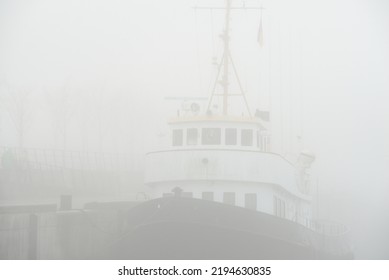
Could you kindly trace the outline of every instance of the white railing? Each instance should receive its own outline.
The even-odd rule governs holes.
[[[343,224],[337,222],[326,220],[321,219],[319,220],[311,220],[310,223],[309,227],[313,230],[328,236],[338,236],[347,235],[349,231],[348,227]]]

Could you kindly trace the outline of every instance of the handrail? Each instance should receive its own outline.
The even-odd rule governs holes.
[[[333,236],[338,236],[347,235],[349,232],[349,228],[345,225],[338,222],[322,219],[314,219],[316,220],[311,220],[311,224],[310,228],[317,232],[319,232],[326,235]]]

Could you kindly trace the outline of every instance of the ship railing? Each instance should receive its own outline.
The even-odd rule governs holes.
[[[37,149],[29,148],[29,149],[10,147],[0,147],[0,168],[6,169],[21,170],[33,169],[50,171],[55,170],[60,170],[64,169],[69,170],[101,170],[124,171],[133,170],[140,165],[143,159],[140,155],[114,153],[110,154],[101,152],[75,151],[56,150],[44,149]]]
[[[343,224],[336,222],[328,220],[322,219],[319,219],[315,220],[311,220],[310,224],[310,228],[315,231],[328,236],[346,236],[349,232],[349,230],[347,226]]]
[[[143,155],[138,157],[138,154],[113,154],[98,152],[74,151],[5,147],[0,147],[0,189],[12,192],[22,192],[26,190],[50,190],[67,188],[72,188],[75,190],[85,191],[93,189],[99,192],[107,191],[118,192],[129,192],[142,190],[143,182],[142,170],[143,162]]]

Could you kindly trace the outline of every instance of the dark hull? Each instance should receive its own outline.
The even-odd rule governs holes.
[[[246,209],[214,202],[195,199],[174,197],[154,200],[142,204],[132,209],[128,214],[129,231],[120,240],[108,248],[105,253],[106,257],[117,259],[349,259],[353,257],[347,245],[341,237],[329,237],[310,230],[296,223],[270,215]]]

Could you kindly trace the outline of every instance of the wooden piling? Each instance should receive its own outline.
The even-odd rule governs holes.
[[[29,219],[29,225],[28,232],[29,230],[28,239],[28,259],[31,260],[36,260],[38,256],[38,215],[34,214],[30,214]]]

